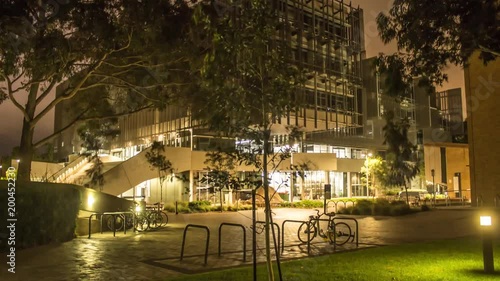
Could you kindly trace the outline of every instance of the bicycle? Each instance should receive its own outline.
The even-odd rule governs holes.
[[[339,246],[344,244],[348,242],[351,237],[353,237],[350,226],[347,223],[343,222],[334,223],[333,219],[336,215],[334,212],[330,213],[320,214],[320,210],[316,209],[317,215],[311,215],[308,222],[304,222],[299,226],[298,233],[298,238],[302,243],[306,243],[311,241],[318,235],[325,239],[329,239],[332,244],[334,243]],[[326,232],[321,228],[320,221],[328,221]],[[320,219],[324,215],[328,216],[328,219]]]
[[[139,232],[145,231],[150,228],[150,222],[148,218],[145,213],[141,210],[140,206],[136,202],[136,206],[132,213],[125,213],[122,215],[113,216],[109,216],[107,220],[107,225],[110,230],[114,230],[118,231],[122,230],[124,226],[124,222],[126,221],[126,225],[127,229],[133,229]]]
[[[146,207],[149,213],[147,216],[150,222],[150,226],[154,228],[159,227],[166,226],[168,223],[168,216],[165,212],[161,211],[163,210],[163,206],[164,205],[159,202],[156,203],[152,205],[155,207]]]

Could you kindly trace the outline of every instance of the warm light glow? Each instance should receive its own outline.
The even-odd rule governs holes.
[[[20,159],[15,160],[17,161],[18,164],[20,161]]]
[[[140,212],[141,211],[141,207],[140,206],[136,206],[135,209],[136,212]]]
[[[92,194],[89,194],[88,198],[87,199],[87,203],[88,207],[92,207],[92,206],[95,201],[95,200]]]
[[[480,225],[483,226],[491,226],[492,224],[491,216],[480,216]]]
[[[372,153],[368,153],[368,157],[372,157],[374,155]]]

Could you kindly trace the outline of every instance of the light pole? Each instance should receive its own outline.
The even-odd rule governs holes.
[[[493,245],[493,239],[492,220],[492,216],[480,216],[480,225],[482,229],[483,249],[483,255],[484,271],[487,273],[493,273],[494,271]]]
[[[435,170],[433,169],[431,169],[431,173],[433,184],[433,202],[435,208],[436,206],[436,198],[435,183]]]

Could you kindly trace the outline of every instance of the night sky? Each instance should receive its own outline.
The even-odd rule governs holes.
[[[364,11],[365,35],[365,39],[366,57],[376,56],[379,52],[391,53],[397,50],[394,45],[385,46],[378,37],[375,19],[379,12],[389,10],[392,1],[382,0],[356,0],[352,2],[353,6],[359,5]],[[10,155],[12,148],[19,145],[22,125],[22,113],[8,100],[0,104],[0,156],[5,155]],[[52,111],[39,122],[35,130],[35,142],[40,139],[49,135],[53,132],[54,115]],[[446,89],[461,87],[464,89],[464,82],[463,73],[459,67],[453,67],[449,72],[449,83],[441,88]]]

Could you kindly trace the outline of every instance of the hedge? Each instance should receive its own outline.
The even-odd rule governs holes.
[[[15,208],[17,221],[15,227],[15,245],[16,249],[21,249],[56,242],[62,242],[71,240],[75,237],[76,219],[78,214],[81,201],[80,192],[77,188],[70,186],[62,186],[58,184],[42,183],[23,183],[17,182],[15,192]],[[7,203],[8,198],[7,181],[0,181],[0,219],[2,223],[7,222]],[[7,243],[7,238],[10,233],[6,227],[0,228],[0,251],[5,251],[10,247]]]

